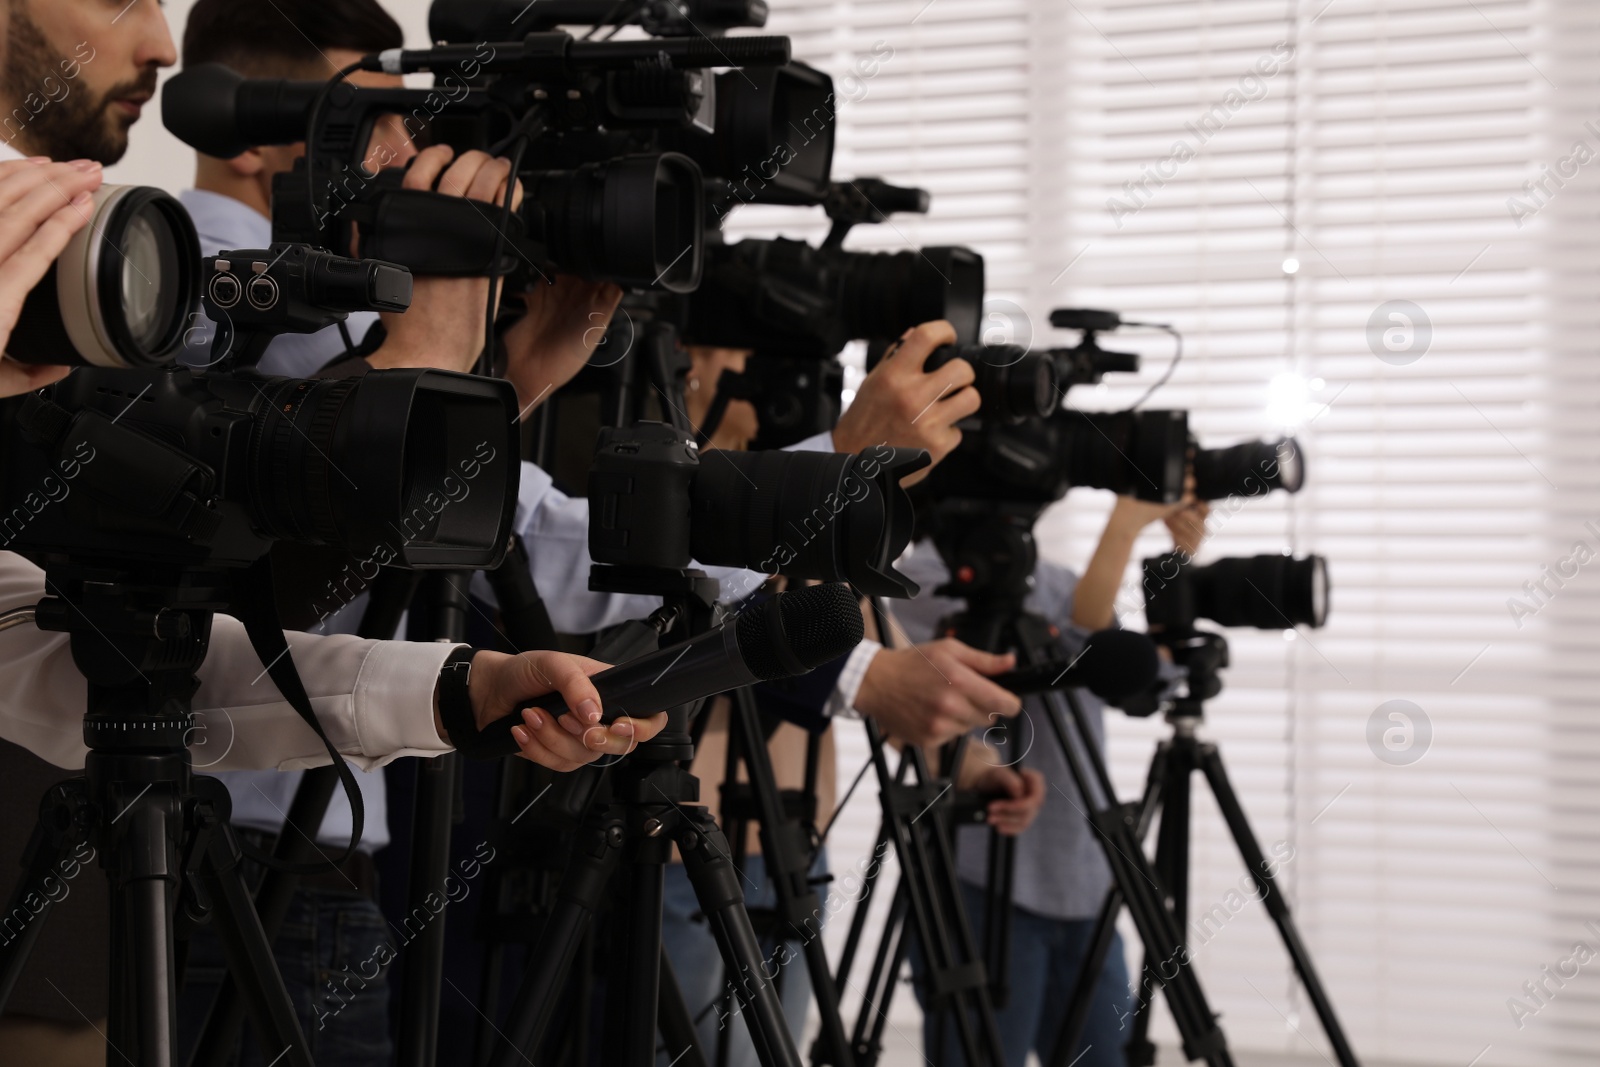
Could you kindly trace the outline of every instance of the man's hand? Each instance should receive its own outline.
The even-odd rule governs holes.
[[[997,798],[990,801],[987,807],[987,823],[1001,834],[1016,837],[1030,826],[1042,808],[1046,794],[1046,781],[1039,771],[1027,768],[1021,769],[991,761],[992,750],[980,749],[969,752],[962,764],[959,784],[962,789]]]
[[[995,716],[1013,717],[1021,711],[1021,699],[984,677],[1013,669],[1015,657],[982,652],[953,639],[941,639],[916,646],[878,651],[869,665],[855,702],[856,710],[873,717],[888,735],[910,744],[936,746],[993,723]]]
[[[589,676],[606,669],[609,665],[579,656],[547,651],[529,652],[514,656],[482,650],[473,657],[468,689],[478,728],[511,714],[519,703],[557,691],[571,711],[556,718],[534,708],[522,711],[523,724],[511,729],[523,757],[558,772],[568,772],[596,760],[601,754],[627,754],[639,743],[650,740],[667,724],[664,712],[643,720],[622,716],[608,726],[600,725],[602,701]],[[449,740],[436,710],[435,718],[440,737]]]
[[[372,367],[382,369],[421,367],[470,373],[483,348],[485,315],[489,288],[488,278],[419,277],[414,280],[412,304],[406,313],[385,313],[380,316],[387,335],[383,345],[367,359]],[[405,189],[427,190],[494,203],[503,200],[506,182],[511,179],[510,161],[471,150],[452,162],[453,149],[437,144],[418,154],[405,174],[402,184]]]
[[[923,371],[925,362],[934,349],[957,340],[951,323],[942,320],[920,325],[907,332],[864,380],[852,403],[833,431],[834,449],[839,452],[858,452],[875,445],[927,449],[935,465],[959,445],[962,433],[954,424],[978,412],[982,401],[975,389],[969,388],[975,377],[972,367],[964,360],[954,359],[931,373]],[[925,477],[930,467],[907,477],[901,484],[911,485]]]
[[[5,349],[29,293],[41,281],[74,234],[90,220],[92,194],[103,182],[101,165],[85,159],[71,163],[54,163],[41,158],[0,162],[0,350]],[[65,376],[71,368],[59,366],[33,366],[0,359],[0,396],[11,396],[38,389]]]
[[[506,377],[517,389],[520,410],[525,414],[576,375],[587,362],[602,339],[622,296],[622,290],[613,283],[587,281],[570,275],[557,275],[550,284],[537,284],[522,295],[527,312],[502,333],[507,353]]]

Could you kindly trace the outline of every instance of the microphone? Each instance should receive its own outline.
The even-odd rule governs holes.
[[[842,582],[780,593],[761,605],[741,612],[737,619],[688,640],[639,657],[592,676],[601,698],[605,724],[621,716],[640,717],[754,683],[800,675],[850,652],[864,637],[863,619],[856,598]],[[510,728],[523,722],[522,710],[536,707],[557,717],[569,711],[559,694],[550,694],[519,705],[516,712],[484,726],[470,755],[501,756],[518,752]]]
[[[1056,660],[990,677],[991,681],[1019,695],[1025,696],[1068,687],[1086,688],[1111,705],[1146,690],[1155,682],[1159,671],[1159,659],[1154,642],[1144,634],[1131,631],[1107,629],[1090,634],[1078,656],[1070,660]]]
[[[425,49],[389,49],[363,58],[361,69],[392,74],[442,72],[458,69],[487,73],[509,73],[532,77],[565,77],[580,73],[637,69],[642,65],[660,65],[680,70],[717,67],[782,66],[791,61],[791,42],[784,36],[757,36],[656,38],[598,41],[577,40],[563,32],[529,33],[522,41],[445,44]]]

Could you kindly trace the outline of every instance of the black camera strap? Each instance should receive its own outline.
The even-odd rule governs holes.
[[[279,691],[323,743],[337,772],[350,804],[352,823],[350,843],[339,856],[307,864],[292,863],[274,858],[241,838],[240,847],[249,858],[270,868],[298,875],[320,874],[345,862],[357,849],[363,834],[365,813],[362,794],[350,766],[328,737],[317,718],[296,667],[287,641],[278,619],[270,558],[268,554],[240,574],[235,584],[235,615],[243,624],[254,649]],[[318,828],[306,828],[314,836]]]

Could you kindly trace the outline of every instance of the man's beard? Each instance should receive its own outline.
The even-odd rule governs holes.
[[[61,67],[62,57],[17,3],[11,5],[8,48],[0,85],[14,110],[8,115],[0,113],[0,136],[10,136],[15,129],[33,152],[59,160],[92,159],[108,166],[120,160],[128,148],[128,131],[134,119],[111,108],[116,100],[139,93],[153,93],[156,85],[156,69],[148,67],[138,79],[118,84],[97,100],[77,81],[66,78]],[[51,101],[46,94],[47,86],[66,86],[68,95]],[[25,102],[30,95],[43,102],[43,109],[33,116]]]

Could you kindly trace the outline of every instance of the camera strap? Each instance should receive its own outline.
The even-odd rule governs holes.
[[[317,862],[300,864],[283,861],[263,852],[247,841],[240,839],[240,847],[249,858],[269,868],[297,875],[321,874],[349,859],[357,849],[364,830],[364,807],[362,794],[350,766],[328,737],[317,718],[293,660],[291,652],[278,618],[270,558],[267,554],[240,574],[235,584],[234,613],[244,626],[253,648],[280,692],[325,746],[350,804],[352,823],[350,842],[340,855]],[[318,827],[301,828],[314,838]]]

